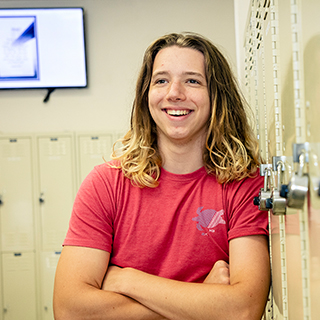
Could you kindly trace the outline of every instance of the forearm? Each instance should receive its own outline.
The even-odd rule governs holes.
[[[164,319],[162,317],[136,301],[117,293],[103,290],[102,291],[101,287],[109,262],[109,253],[101,250],[82,247],[67,247],[63,248],[56,271],[53,300],[54,313],[56,320],[95,320],[114,319],[119,320],[124,319],[153,320]]]
[[[171,280],[154,276],[132,269],[124,269],[123,272],[128,272],[128,277],[123,277],[131,280],[128,282],[122,282],[118,287],[119,292],[129,296],[138,301],[142,304],[169,319],[177,319],[181,320],[196,319],[208,319],[212,320],[217,319],[260,319],[263,311],[263,304],[257,304],[256,298],[246,287],[241,284],[228,285],[212,284],[204,284],[188,283]],[[268,283],[261,284],[263,290],[267,292]]]
[[[216,277],[220,268],[215,265],[204,283],[189,283],[167,279],[145,273],[141,271],[129,268],[122,269],[115,267],[109,268],[103,288],[128,296],[167,318],[173,320],[177,319],[182,320],[228,319],[247,320],[260,320],[264,309],[268,294],[270,281],[270,267],[267,240],[264,236],[241,237],[230,241],[230,248],[229,281],[220,282]]]
[[[134,320],[156,320],[165,319],[165,318],[134,300],[128,297],[113,292],[101,290],[91,286],[84,285],[82,289],[76,290],[71,294],[59,295],[54,295],[54,312],[56,320],[101,320],[108,319],[123,320],[127,319]]]

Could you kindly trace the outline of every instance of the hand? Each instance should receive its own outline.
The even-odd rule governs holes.
[[[230,285],[230,276],[229,267],[228,263],[222,260],[218,260],[214,265],[210,272],[207,276],[203,283],[220,284]]]
[[[117,290],[121,277],[121,273],[123,270],[124,269],[117,266],[111,265],[108,268],[107,272],[103,281],[101,289],[104,290],[116,292],[118,292],[118,290]]]

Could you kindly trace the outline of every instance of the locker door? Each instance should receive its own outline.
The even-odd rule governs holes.
[[[2,292],[3,285],[2,276],[3,272],[2,268],[3,270],[2,264],[3,266],[2,261],[2,254],[0,254],[0,286],[2,294],[1,293],[0,304],[0,320],[3,320],[3,309],[4,311],[3,304],[3,290]]]
[[[34,253],[27,252],[29,253],[6,253],[2,254],[3,270],[3,294],[4,320],[16,320],[20,319],[29,320],[33,320],[37,319],[36,304],[35,271],[35,260]]]
[[[52,305],[53,296],[54,278],[58,260],[60,256],[60,252],[41,252],[41,288],[42,292],[41,297],[41,320],[54,320],[53,314],[53,310]]]
[[[79,183],[81,183],[87,175],[96,165],[101,164],[105,161],[109,161],[112,150],[112,134],[101,134],[99,135],[79,135],[77,139],[78,148],[79,172]]]
[[[32,189],[33,181],[32,177],[31,142],[30,138],[5,139],[1,137],[0,142],[0,198],[1,202],[0,209],[1,244],[2,251],[30,251],[34,249],[34,229],[33,206],[32,199],[33,193]]]
[[[248,50],[254,43],[259,46],[257,54],[252,57],[257,60],[251,64],[257,66],[257,76],[254,83],[247,76],[248,91],[251,97],[250,101],[255,101],[260,126],[259,133],[264,130],[260,127],[264,124],[268,134],[262,137],[266,142],[260,141],[260,146],[274,177],[271,183],[272,191],[270,195],[273,205],[270,218],[271,244],[271,253],[273,284],[274,319],[317,319],[320,314],[320,309],[318,301],[320,294],[320,212],[319,183],[320,179],[319,160],[320,153],[319,130],[319,119],[320,51],[319,0],[282,0],[260,1],[251,1],[251,15],[246,46]],[[275,209],[275,191],[280,190],[281,184],[290,182],[294,185],[295,181],[300,181],[295,186],[304,191],[304,205],[298,203],[299,198],[287,194],[286,205],[286,212],[279,214]],[[262,16],[270,2],[270,17],[261,25]],[[267,72],[273,69],[273,75]],[[267,30],[272,30],[269,36]],[[259,37],[262,31],[264,37]]]
[[[271,137],[274,134],[279,145],[272,148],[271,153],[272,157],[286,157],[284,161],[285,166],[285,170],[282,174],[282,180],[278,187],[279,189],[281,183],[287,183],[294,170],[292,159],[293,150],[292,145],[299,139],[302,133],[301,128],[297,131],[296,127],[297,121],[295,116],[298,112],[301,113],[301,105],[296,102],[302,93],[297,91],[297,81],[300,76],[297,71],[299,55],[293,52],[292,35],[293,30],[292,7],[292,1],[287,0],[283,1],[274,1],[274,8],[277,14],[275,18],[277,27],[277,42],[273,45],[277,51],[278,87],[275,91],[275,100],[277,96],[279,109],[275,105],[275,124],[278,119],[278,126],[273,126],[271,118],[268,123],[268,131]],[[296,209],[286,208],[286,214],[277,215],[271,214],[272,235],[271,236],[272,242],[273,256],[279,258],[273,260],[274,289],[275,301],[279,308],[284,319],[289,319],[296,320],[303,319],[303,296],[302,263],[300,228],[300,218],[299,213]],[[277,175],[276,168],[274,168],[276,176]],[[273,109],[271,105],[269,109]]]
[[[74,199],[74,161],[71,136],[56,136],[52,137],[38,137],[39,174],[40,178],[39,185],[40,190],[39,201],[41,215],[42,251],[60,251],[68,226]]]
[[[319,23],[320,13],[320,5],[319,1],[314,0],[300,1],[301,37],[302,48],[301,52],[304,62],[302,66],[304,78],[304,92],[306,115],[305,113],[306,129],[306,138],[304,142],[309,142],[309,159],[308,170],[310,182],[310,189],[309,194],[310,198],[306,220],[308,224],[309,236],[309,244],[308,261],[309,265],[308,274],[310,286],[307,292],[310,296],[308,300],[310,305],[308,315],[310,320],[319,318],[320,312],[320,306],[319,302],[320,292],[320,195],[319,191],[320,173],[319,167],[320,151],[320,128],[319,124],[320,102],[319,98],[320,92],[320,28]]]
[[[270,186],[270,198],[272,188],[279,188],[285,175],[292,170],[292,159],[292,143],[296,141],[297,132],[302,133],[296,130],[295,107],[294,101],[295,95],[293,77],[298,75],[293,71],[296,64],[293,60],[293,47],[291,41],[292,29],[291,0],[271,1],[261,1],[257,0],[251,2],[251,17],[248,25],[246,45],[247,50],[252,47],[256,52],[251,63],[256,68],[255,77],[247,77],[247,84],[250,88],[249,92],[251,96],[250,101],[254,101],[257,116],[259,140],[262,155],[266,161],[266,167],[271,169],[270,177],[266,177]],[[271,307],[265,315],[266,319],[303,319],[303,305],[301,259],[300,242],[299,215],[297,210],[287,208],[287,215],[270,212],[270,240],[272,271],[272,283]],[[274,168],[273,160],[287,156],[283,166],[286,170],[282,173],[282,165],[278,175],[277,171],[279,159],[275,163],[277,168]]]

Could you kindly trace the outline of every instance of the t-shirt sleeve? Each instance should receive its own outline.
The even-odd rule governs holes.
[[[226,187],[225,206],[226,204],[229,224],[228,229],[228,240],[230,240],[239,237],[254,235],[268,235],[268,211],[260,211],[258,207],[253,203],[254,197],[258,196],[260,190],[263,186],[264,178],[257,174],[257,176],[253,178],[246,178],[239,182],[233,182]]]
[[[114,209],[114,199],[111,185],[108,180],[108,175],[103,175],[96,166],[84,180],[79,189],[74,202],[72,213],[66,237],[62,246],[79,246],[100,249],[106,251],[111,252],[112,248],[113,230],[113,225],[112,220]]]

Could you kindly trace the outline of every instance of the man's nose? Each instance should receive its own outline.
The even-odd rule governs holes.
[[[170,84],[169,89],[167,96],[168,100],[175,101],[180,101],[185,99],[185,89],[183,85],[179,81],[175,81]]]

